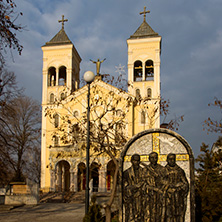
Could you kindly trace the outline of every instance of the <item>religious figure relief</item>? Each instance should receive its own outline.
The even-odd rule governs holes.
[[[144,221],[143,220],[143,210],[141,205],[142,201],[142,184],[143,186],[142,175],[143,169],[140,165],[140,157],[138,154],[134,154],[131,158],[131,162],[132,166],[128,169],[123,172],[123,182],[124,190],[123,197],[125,209],[125,222],[133,221],[138,222]]]
[[[155,151],[149,154],[150,165],[140,162],[140,157],[138,154],[134,154],[131,158],[131,167],[123,172],[123,197],[125,209],[125,222],[133,221],[138,222],[148,221],[151,222],[184,222],[187,204],[187,197],[189,186],[184,170],[176,164],[176,155],[171,153],[167,155],[167,164],[165,167],[159,164],[158,163],[158,155]]]
[[[100,69],[101,63],[103,63],[106,59],[105,57],[101,62],[99,59],[96,61],[94,61],[90,59],[90,61],[96,64],[97,75],[101,74],[100,73]]]
[[[158,222],[162,221],[164,208],[163,210],[163,203],[164,191],[166,183],[164,179],[166,175],[166,170],[164,167],[157,163],[158,161],[158,155],[156,152],[152,152],[151,154],[150,152],[149,158],[150,164],[148,165],[142,164],[145,166],[143,170],[143,176],[145,192],[144,200],[143,204],[144,214],[144,221],[157,222]]]
[[[189,185],[183,169],[179,167],[176,163],[176,155],[171,153],[167,155],[167,165],[165,166],[166,172],[167,187],[165,199],[165,222],[184,222],[185,220],[185,215],[187,204],[187,196],[189,188]]]

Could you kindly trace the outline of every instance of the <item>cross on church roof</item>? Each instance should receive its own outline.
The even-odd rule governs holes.
[[[151,10],[146,11],[146,7],[144,5],[144,11],[139,13],[141,14],[139,15],[143,14],[144,18],[144,21],[146,21],[146,14],[151,12],[149,11]]]
[[[58,20],[59,23],[62,22],[62,29],[64,29],[64,22],[67,22],[68,20],[69,19],[64,19],[64,15],[62,15],[62,20]]]

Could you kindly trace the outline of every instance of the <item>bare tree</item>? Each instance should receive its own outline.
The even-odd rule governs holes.
[[[101,88],[102,87],[95,83],[91,84],[90,109],[90,143],[91,157],[92,159],[102,155],[108,156],[114,162],[113,184],[110,197],[105,206],[106,220],[107,222],[111,221],[111,208],[115,197],[118,181],[119,163],[118,158],[127,140],[129,139],[127,129],[127,125],[133,124],[135,123],[129,122],[128,116],[131,115],[130,110],[133,104],[138,109],[145,109],[149,115],[149,128],[152,128],[159,117],[161,108],[164,116],[168,114],[169,105],[166,101],[161,105],[161,100],[141,99],[139,100],[120,89],[107,84],[107,89]],[[81,145],[81,149],[86,148],[87,130],[86,93],[81,94],[77,91],[72,94],[67,100],[69,102],[65,102],[62,100],[56,100],[54,104],[47,107],[44,111],[50,122],[55,126],[55,114],[60,118],[60,124],[56,125],[56,130],[52,132],[52,137],[56,137],[59,135],[61,143],[60,145]],[[75,104],[80,104],[86,109],[81,115],[75,115]],[[112,83],[115,79],[109,76],[109,83]],[[116,82],[121,82],[120,80]]]
[[[222,131],[222,118],[218,120],[215,119],[211,117],[208,117],[208,119],[204,121],[203,128],[203,129],[207,131],[207,133],[212,132],[216,133],[220,133],[221,135]],[[208,106],[212,106],[217,108],[218,110],[219,108],[219,112],[222,113],[222,101],[216,97],[215,97],[213,102],[208,104]]]
[[[5,69],[1,69],[0,67],[0,108],[3,108],[6,103],[11,99],[15,97],[20,95],[23,91],[23,89],[22,89],[17,86],[16,75],[12,72],[8,71]]]
[[[15,8],[16,10],[16,5],[14,1],[12,0],[1,0],[0,3],[0,54],[0,67],[4,67],[3,66],[5,62],[5,58],[4,54],[7,52],[7,48],[9,49],[13,49],[17,50],[20,55],[21,53],[23,48],[16,36],[16,32],[20,31],[24,28],[19,24],[16,24],[16,20],[20,14],[21,16],[22,14],[21,12],[16,14]]]
[[[41,120],[40,115],[40,106],[37,102],[30,98],[25,96],[19,96],[21,97],[14,98],[8,103],[0,111],[1,120],[0,131],[0,140],[1,154],[7,162],[9,167],[13,170],[15,175],[14,180],[22,180],[24,173],[28,172],[26,167],[29,166],[31,160],[31,156],[36,154],[34,152],[36,148],[41,149],[38,142],[40,135],[40,124]]]

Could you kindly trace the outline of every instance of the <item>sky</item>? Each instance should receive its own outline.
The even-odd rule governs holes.
[[[196,157],[200,152],[200,147],[203,142],[212,146],[219,134],[208,134],[203,131],[202,123],[209,117],[216,119],[221,119],[221,113],[217,108],[207,106],[216,97],[221,99],[222,91],[222,27],[221,23],[222,17],[222,0],[216,0],[142,0],[138,1],[132,0],[28,0],[16,0],[17,7],[16,11],[24,13],[15,21],[25,27],[17,36],[24,48],[21,57],[13,51],[13,58],[9,52],[7,56],[7,70],[15,72],[19,86],[25,87],[25,94],[41,102],[42,76],[42,52],[41,47],[55,36],[61,28],[59,21],[62,15],[69,21],[65,23],[65,30],[69,38],[74,44],[82,59],[80,75],[83,76],[84,72],[88,70],[96,71],[95,66],[90,60],[106,59],[101,68],[101,73],[109,73],[113,75],[118,75],[116,67],[122,65],[127,74],[127,46],[126,41],[137,29],[143,21],[143,16],[138,14],[146,7],[150,12],[147,16],[147,22],[162,38],[161,65],[161,94],[163,98],[170,100],[170,113],[165,122],[176,116],[184,115],[184,119],[177,132],[185,138],[191,146]]]

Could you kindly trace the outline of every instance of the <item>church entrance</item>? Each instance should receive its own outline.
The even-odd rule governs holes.
[[[90,167],[90,169],[91,179],[93,180],[92,183],[93,187],[92,191],[94,192],[98,192],[99,182],[99,167],[98,163],[94,162],[93,162]]]
[[[113,187],[113,180],[115,169],[115,165],[113,161],[114,160],[112,160],[108,162],[107,167],[107,189],[108,191],[112,189]]]
[[[86,186],[86,168],[85,163],[82,162],[78,164],[78,176],[77,181],[78,179],[78,191],[80,191],[85,190]]]
[[[59,162],[58,163],[56,166],[57,177],[56,184],[56,190],[61,192],[62,191],[69,191],[70,185],[70,164],[66,161],[63,160]]]

